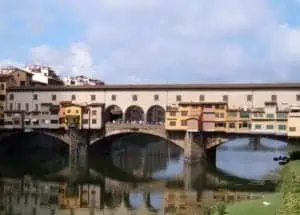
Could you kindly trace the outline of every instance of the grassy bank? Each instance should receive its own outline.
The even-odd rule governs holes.
[[[296,160],[289,163],[282,169],[282,182],[279,186],[278,192],[277,193],[265,195],[262,199],[251,200],[245,201],[240,202],[229,205],[226,209],[226,214],[229,215],[300,215],[300,160]],[[267,202],[271,204],[267,205],[264,205],[263,202]]]

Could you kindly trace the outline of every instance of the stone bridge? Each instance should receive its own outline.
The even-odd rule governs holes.
[[[87,147],[101,140],[101,139],[111,137],[115,135],[131,133],[131,134],[138,133],[146,134],[162,138],[173,143],[184,150],[185,161],[189,163],[198,162],[206,158],[207,152],[212,152],[220,145],[228,141],[236,138],[249,137],[253,139],[264,137],[286,141],[287,140],[286,136],[270,134],[251,134],[247,133],[239,134],[196,132],[175,131],[171,132],[165,130],[164,125],[160,124],[146,124],[114,123],[107,123],[102,130],[92,130],[85,129],[79,130],[71,129],[67,130],[59,129],[11,129],[3,130],[0,134],[0,141],[11,135],[23,132],[34,132],[53,137],[69,145],[71,151],[76,152],[79,146]]]

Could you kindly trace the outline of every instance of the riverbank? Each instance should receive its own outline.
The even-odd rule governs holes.
[[[282,182],[279,186],[278,192],[273,194],[266,195],[260,199],[244,201],[236,203],[229,205],[226,209],[227,215],[239,215],[243,214],[248,215],[284,215],[299,215],[300,213],[300,160],[289,162],[282,170]]]

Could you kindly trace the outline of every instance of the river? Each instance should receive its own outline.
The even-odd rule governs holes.
[[[274,156],[286,154],[290,148],[286,143],[268,139],[262,139],[253,147],[247,138],[233,140],[217,148],[216,161],[206,165],[202,164],[186,165],[183,160],[183,151],[173,144],[160,139],[138,135],[128,135],[118,139],[101,141],[91,149],[87,160],[80,159],[76,166],[69,165],[68,152],[67,146],[52,139],[37,135],[13,137],[0,144],[1,197],[0,202],[1,214],[130,214],[193,214],[213,205],[219,202],[228,202],[256,198],[274,190],[277,171],[280,167],[278,163],[272,160]]]

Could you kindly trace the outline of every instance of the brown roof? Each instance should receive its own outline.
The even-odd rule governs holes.
[[[110,91],[117,90],[126,90],[130,91],[135,90],[237,90],[241,89],[245,90],[262,89],[300,89],[300,83],[243,83],[239,84],[150,84],[140,85],[142,84],[136,85],[106,85],[84,86],[38,86],[34,87],[30,86],[26,87],[22,86],[23,87],[11,87],[8,91],[87,91],[110,90]]]

